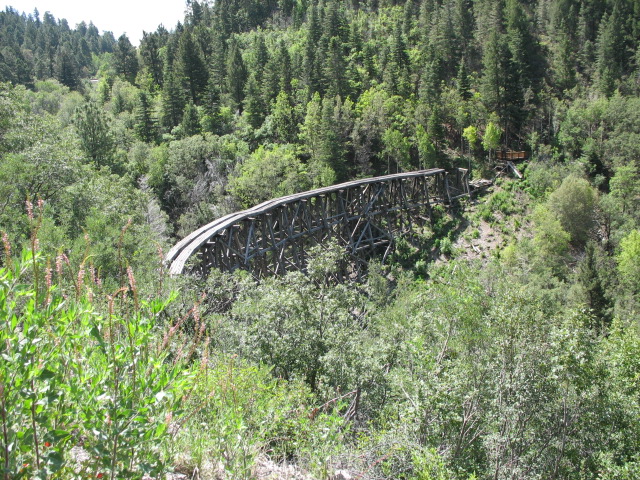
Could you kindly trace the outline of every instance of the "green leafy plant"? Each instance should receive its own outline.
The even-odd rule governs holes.
[[[79,272],[74,287],[78,297],[71,297],[53,281],[54,273],[39,251],[35,227],[30,250],[24,250],[19,258],[10,257],[10,247],[5,243],[5,264],[0,270],[0,351],[0,445],[3,478],[67,478],[88,474],[112,479],[140,477],[143,472],[158,473],[164,469],[163,459],[157,454],[171,424],[167,419],[181,416],[180,402],[192,374],[183,368],[187,355],[170,358],[170,340],[175,324],[162,337],[154,320],[170,301],[156,300],[138,303],[137,290],[132,269],[128,270],[129,284],[107,298],[107,314],[101,313],[88,285],[83,284],[83,271]],[[59,269],[58,280],[64,279]]]

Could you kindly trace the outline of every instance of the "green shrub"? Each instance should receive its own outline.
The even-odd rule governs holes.
[[[20,259],[5,258],[5,267],[0,268],[0,350],[3,360],[0,364],[1,423],[4,434],[0,446],[4,463],[5,478],[40,478],[102,475],[106,478],[140,478],[143,473],[158,474],[164,469],[164,460],[159,454],[159,445],[168,438],[168,411],[177,419],[181,416],[180,400],[192,375],[183,369],[184,356],[169,361],[169,344],[157,331],[155,319],[169,303],[159,300],[138,303],[134,274],[129,270],[130,284],[107,298],[106,313],[101,313],[91,292],[93,285],[80,274],[76,277],[76,298],[62,296],[63,290],[53,281],[61,277],[63,265],[55,272],[40,258],[35,241],[33,251],[24,251]],[[88,458],[80,462],[71,453],[71,448],[81,446]],[[164,338],[169,339],[172,331],[167,331]]]

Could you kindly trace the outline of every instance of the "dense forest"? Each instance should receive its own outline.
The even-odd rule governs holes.
[[[84,22],[73,27],[50,12],[25,14],[8,7],[0,13],[0,236],[0,466],[2,478],[163,478],[420,479],[634,479],[640,477],[640,7],[639,0],[308,0],[187,0],[183,22],[144,33],[139,46]],[[352,179],[436,167],[470,167],[472,177],[496,180],[488,191],[449,208],[435,207],[431,224],[409,239],[399,238],[387,264],[372,261],[364,281],[331,282],[345,252],[333,243],[315,252],[306,270],[257,282],[244,272],[212,273],[208,278],[168,277],[163,253],[178,239],[213,219],[271,198]],[[495,173],[498,150],[526,150],[521,179]]]

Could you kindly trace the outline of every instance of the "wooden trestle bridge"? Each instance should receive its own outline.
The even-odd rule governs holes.
[[[351,263],[358,271],[372,256],[383,254],[385,258],[392,250],[396,236],[409,234],[416,228],[431,220],[431,209],[434,204],[448,205],[457,198],[469,195],[469,181],[467,169],[458,169],[451,173],[441,169],[430,169],[358,180],[269,200],[250,209],[226,215],[196,230],[175,245],[166,256],[172,276],[188,272],[205,275],[214,268],[229,272],[240,268],[247,270],[256,278],[304,269],[310,248],[331,239],[337,240],[351,258]]]

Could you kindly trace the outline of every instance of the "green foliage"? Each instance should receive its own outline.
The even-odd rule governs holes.
[[[479,209],[479,216],[485,221],[490,222],[494,220],[494,214],[498,212],[502,214],[503,218],[505,218],[519,210],[515,199],[511,193],[505,190],[501,190],[494,193],[488,198],[486,202],[483,202]]]
[[[618,262],[618,271],[620,275],[621,283],[633,293],[637,294],[640,290],[640,230],[632,230],[621,242],[620,247],[620,251],[617,258]]]
[[[525,189],[529,195],[535,199],[540,200],[545,199],[547,196],[558,188],[566,177],[572,175],[580,175],[582,168],[580,165],[570,165],[557,163],[541,162],[532,162],[527,165],[525,173]]]
[[[51,267],[45,265],[35,247],[0,269],[0,315],[3,362],[0,366],[2,440],[1,445],[4,475],[13,478],[40,478],[97,475],[113,478],[138,478],[143,472],[154,473],[164,470],[162,459],[158,454],[158,445],[168,437],[165,412],[172,412],[179,418],[182,392],[186,391],[191,376],[184,373],[180,358],[160,368],[167,359],[169,352],[156,332],[155,320],[167,304],[159,300],[139,305],[132,272],[129,277],[136,307],[117,314],[114,297],[108,297],[108,315],[99,314],[91,303],[94,278],[83,284],[80,274],[75,287],[75,300],[65,300],[61,286],[53,283]],[[74,458],[71,448],[78,445],[81,437],[85,454],[83,458]],[[129,291],[126,286],[115,295],[122,297]],[[63,269],[61,265],[57,278],[60,282]]]
[[[635,165],[630,164],[620,166],[616,169],[614,177],[610,181],[611,195],[621,203],[621,213],[624,215],[636,211],[639,206],[640,192],[640,176]]]
[[[213,206],[222,196],[222,188],[226,185],[228,172],[232,170],[238,159],[246,155],[246,144],[233,138],[209,135],[198,135],[171,142],[166,149],[160,149],[158,164],[153,168],[154,172],[152,185],[166,210],[177,224],[185,228],[184,234],[209,220],[211,213],[207,205]],[[203,218],[188,219],[192,213],[197,215],[199,211]]]
[[[240,164],[229,180],[229,190],[239,201],[246,208],[256,205],[268,199],[287,195],[307,189],[310,184],[303,165],[297,158],[291,145],[277,145],[270,148],[261,147]]]
[[[537,207],[533,214],[533,219],[535,223],[533,243],[537,256],[543,265],[547,266],[557,273],[562,273],[565,269],[565,263],[568,259],[569,243],[571,239],[571,235],[564,230],[561,223],[548,208],[541,205]]]
[[[488,151],[495,151],[499,147],[500,143],[500,139],[502,135],[502,132],[498,126],[492,122],[489,122],[485,128],[485,132],[483,136],[483,147]]]
[[[471,125],[467,127],[466,126],[463,132],[463,136],[468,143],[471,150],[474,150],[477,146],[478,141],[479,139],[477,129],[475,126]]]
[[[268,367],[257,367],[231,357],[220,356],[211,360],[204,375],[193,390],[184,408],[188,411],[194,412],[181,426],[170,449],[178,455],[178,460],[183,468],[196,468],[204,474],[210,466],[211,459],[219,459],[222,469],[227,475],[239,478],[250,476],[263,450],[267,448],[273,459],[303,462],[315,457],[320,451],[331,452],[339,448],[345,436],[344,428],[348,425],[332,409],[327,412],[318,412],[313,406],[313,397],[306,386],[296,382],[288,383],[274,378]]]
[[[90,161],[95,162],[96,166],[104,166],[113,167],[115,145],[109,129],[109,124],[103,111],[96,105],[92,103],[87,103],[77,109],[74,119],[74,124],[80,141],[80,145],[83,151]]]
[[[13,8],[9,7],[0,13],[0,80],[33,87],[34,80],[46,80],[55,77],[63,84],[71,88],[81,89],[80,78],[86,79],[95,74],[92,56],[99,55],[112,50],[115,40],[110,32],[100,35],[99,30],[91,23],[88,28],[84,21],[72,29],[64,18],[56,20],[50,12],[45,13],[44,19],[39,18],[39,13],[25,14]]]
[[[587,180],[573,176],[569,176],[563,180],[562,184],[549,197],[547,202],[551,211],[556,214],[559,221],[565,231],[570,235],[572,243],[576,245],[583,245],[585,244],[594,225],[597,196],[596,192],[590,185]]]
[[[136,52],[133,46],[127,36],[124,34],[119,37],[113,53],[113,67],[117,75],[120,75],[130,83],[134,83],[138,70],[139,66]]]
[[[416,139],[420,162],[420,168],[435,168],[437,161],[437,154],[436,149],[429,135],[422,125],[418,125],[416,128]]]
[[[136,135],[144,142],[154,142],[157,137],[157,131],[156,122],[152,115],[151,106],[148,95],[143,91],[139,92],[138,102],[134,110],[136,123],[135,128]]]
[[[189,3],[185,20],[171,33],[162,27],[145,35],[139,48],[83,22],[73,29],[50,14],[21,15],[10,8],[0,14],[0,79],[25,86],[0,86],[0,228],[6,245],[2,260],[3,348],[15,361],[0,363],[4,418],[12,442],[0,437],[1,457],[12,463],[4,477],[30,478],[87,476],[142,477],[145,468],[158,479],[164,463],[212,477],[251,478],[264,457],[291,462],[320,478],[331,478],[338,468],[373,478],[635,478],[638,466],[637,264],[639,127],[637,5],[538,1],[307,2],[245,0]],[[372,266],[366,284],[350,283],[343,251],[325,246],[313,254],[306,271],[256,283],[243,276],[209,278],[209,283],[164,278],[158,257],[166,244],[235,209],[301,190],[391,171],[456,164],[464,153],[476,153],[481,143],[492,157],[496,148],[531,149],[533,161],[524,167],[526,178],[478,201],[479,217],[493,223],[469,234],[481,251],[454,249],[464,228],[475,228],[464,212],[433,205],[431,229],[397,241],[391,267]],[[82,444],[90,459],[73,471],[71,448]],[[166,306],[164,288],[180,284],[180,298]],[[26,198],[36,204],[36,220],[23,212]],[[20,262],[11,256],[24,245],[29,249]],[[203,289],[209,299],[190,309]],[[137,274],[137,288],[127,278],[128,267]],[[63,264],[62,276],[54,272],[55,257]],[[478,264],[448,257],[476,257]],[[486,252],[495,241],[507,248]]]

